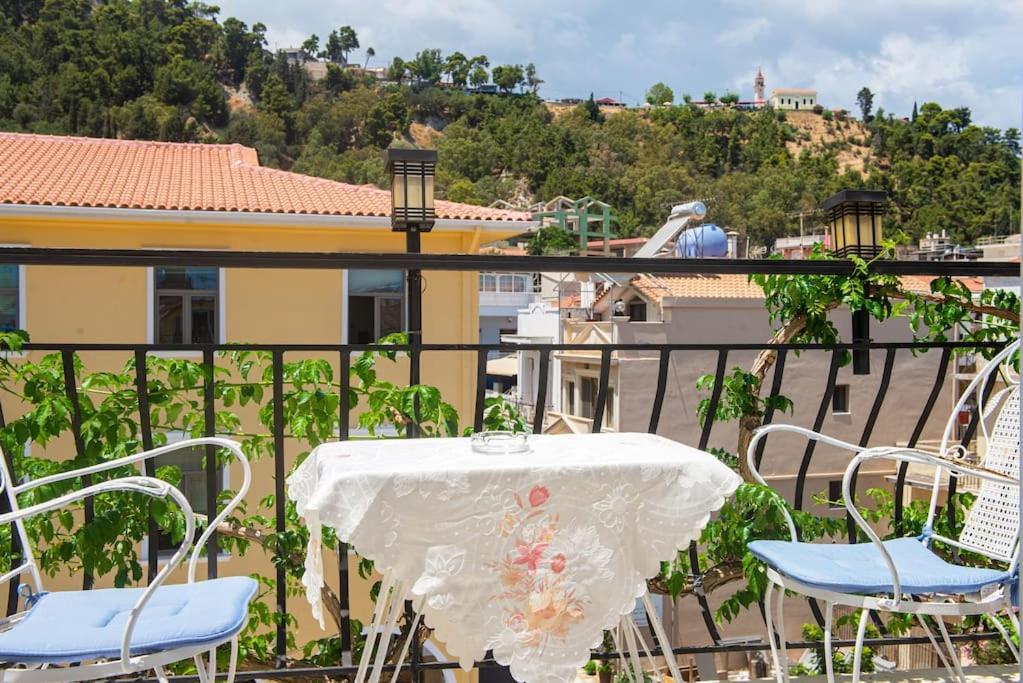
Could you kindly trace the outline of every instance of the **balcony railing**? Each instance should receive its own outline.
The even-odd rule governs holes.
[[[655,434],[666,417],[665,398],[671,359],[684,354],[710,354],[715,381],[709,393],[708,417],[700,428],[697,448],[707,449],[711,444],[730,354],[774,349],[779,354],[768,383],[773,397],[785,391],[786,360],[798,353],[818,352],[827,356],[828,375],[820,379],[824,387],[811,428],[821,430],[835,389],[841,351],[865,348],[885,356],[877,391],[862,426],[859,443],[867,444],[881,412],[903,411],[912,429],[902,440],[911,446],[920,442],[930,418],[941,419],[938,399],[947,379],[955,370],[956,349],[998,348],[998,343],[915,342],[811,344],[728,343],[700,344],[673,343],[539,344],[420,343],[403,345],[287,344],[263,343],[182,345],[119,343],[84,343],[48,340],[25,345],[29,353],[57,353],[62,357],[67,397],[73,409],[71,429],[76,449],[82,449],[82,419],[73,361],[79,352],[116,352],[135,359],[135,383],[143,444],[152,445],[146,355],[155,353],[192,352],[207,370],[202,388],[205,435],[216,436],[213,368],[217,366],[219,352],[247,350],[268,352],[271,358],[275,511],[275,532],[285,533],[285,425],[282,417],[285,394],[284,362],[289,354],[330,358],[339,366],[339,439],[349,439],[353,414],[348,392],[353,356],[365,351],[405,351],[413,360],[425,353],[474,354],[476,362],[472,424],[477,431],[483,427],[487,360],[489,352],[536,351],[540,359],[537,368],[539,393],[530,416],[533,433],[542,431],[552,354],[575,351],[592,354],[600,369],[592,425],[601,425],[607,402],[612,354],[641,350],[655,356],[658,364],[656,384],[647,396],[629,396],[629,401],[649,401],[648,431]],[[11,248],[0,251],[0,262],[28,265],[100,266],[216,266],[229,268],[324,269],[417,268],[448,271],[597,271],[601,272],[850,274],[852,266],[842,261],[683,260],[453,255],[265,253],[261,252],[114,250],[58,250]],[[341,654],[335,666],[285,669],[289,627],[284,615],[305,605],[290,606],[284,571],[278,564],[274,606],[279,615],[276,638],[277,669],[239,671],[239,680],[347,676],[357,672],[350,662],[348,547],[338,548],[341,613],[345,616],[340,630]],[[876,264],[877,272],[900,274],[1017,276],[1018,263],[896,261]],[[919,388],[925,402],[913,416],[908,414],[911,402],[889,398],[897,383],[894,358],[924,352],[933,360],[931,384]],[[724,644],[706,596],[699,590],[694,592],[711,644],[672,647],[675,656],[767,650],[767,644]],[[816,453],[812,442],[792,462],[799,472],[792,504],[800,510],[806,507],[805,477]],[[457,662],[424,663],[422,649],[413,646],[408,665],[413,681],[420,681],[423,671],[457,668]],[[894,481],[894,527],[902,524],[907,471],[903,464]],[[215,508],[219,472],[214,458],[207,458],[206,478],[210,509]],[[926,637],[867,639],[872,646],[929,643]],[[208,575],[217,576],[221,568],[214,534],[206,560]],[[155,574],[158,555],[155,535],[149,534],[149,577]],[[955,641],[995,639],[999,634],[995,632],[954,636]],[[978,425],[976,414],[963,432],[963,444],[971,442]],[[10,586],[8,610],[17,605],[17,587]],[[809,642],[788,642],[789,649],[811,648],[817,644]],[[618,653],[594,653],[594,659],[617,659]],[[777,417],[769,407],[762,420],[768,424]],[[834,647],[852,646],[852,640],[835,639]],[[698,548],[694,543],[689,550],[695,568]],[[957,485],[953,476],[947,487],[954,493]],[[496,666],[488,658],[476,666]],[[663,644],[656,645],[653,655],[661,655]],[[949,523],[955,524],[953,510],[949,507]],[[824,619],[812,603],[816,619]]]

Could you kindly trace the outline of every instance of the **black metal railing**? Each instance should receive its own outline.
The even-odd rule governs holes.
[[[648,431],[655,434],[662,423],[669,370],[674,358],[693,353],[716,354],[714,377],[706,418],[700,430],[698,447],[705,450],[710,444],[731,353],[770,350],[778,352],[770,382],[769,396],[784,394],[786,360],[792,353],[816,351],[830,354],[824,391],[811,428],[822,428],[835,387],[841,352],[856,350],[876,351],[885,355],[878,387],[858,443],[867,445],[889,394],[898,356],[936,349],[933,382],[907,442],[912,446],[919,441],[941,395],[956,349],[998,348],[998,343],[925,342],[806,344],[731,343],[699,344],[673,343],[641,344],[521,344],[429,343],[425,341],[404,345],[304,344],[217,344],[183,345],[118,343],[29,343],[25,352],[61,354],[67,398],[72,406],[71,427],[77,453],[83,455],[82,421],[74,365],[75,353],[114,352],[135,358],[135,376],[142,444],[147,449],[154,445],[150,419],[146,354],[168,352],[198,352],[204,367],[203,404],[206,436],[216,436],[214,374],[219,352],[244,350],[269,352],[271,360],[275,511],[275,532],[285,532],[285,359],[287,354],[314,353],[337,359],[339,367],[339,439],[348,439],[353,410],[349,397],[352,355],[367,351],[405,351],[410,357],[410,373],[417,373],[422,353],[475,354],[476,366],[472,423],[476,430],[482,429],[486,391],[486,363],[489,352],[539,352],[538,380],[532,431],[540,434],[544,425],[552,355],[566,350],[599,354],[599,371],[592,431],[600,431],[609,390],[611,363],[618,353],[644,351],[657,360],[657,382],[650,400]],[[485,271],[575,271],[685,273],[767,273],[848,274],[848,264],[842,261],[773,261],[483,257],[470,255],[320,254],[98,250],[55,250],[14,248],[0,250],[0,262],[25,264],[133,266],[202,265],[235,268],[421,268],[425,270]],[[276,568],[275,608],[279,614],[276,636],[276,669],[239,672],[240,679],[353,675],[349,621],[350,595],[347,547],[339,543],[338,556],[342,622],[339,634],[343,659],[333,667],[286,668],[288,636],[286,570],[279,561]],[[879,262],[876,271],[898,274],[960,275],[1018,275],[1018,264],[945,262]],[[713,645],[672,648],[675,655],[763,650],[767,644],[723,645],[705,593],[698,589],[694,594]],[[806,479],[816,450],[810,441],[799,460],[793,504],[799,510],[804,508]],[[207,510],[216,510],[218,479],[216,458],[208,447],[206,460]],[[415,682],[424,671],[457,667],[457,663],[427,663],[416,646],[407,665]],[[902,529],[906,465],[899,468],[894,487],[894,528]],[[215,533],[210,539],[206,560],[209,577],[217,577],[219,557]],[[152,522],[149,535],[148,574],[151,581],[157,568],[156,526]],[[929,643],[926,637],[867,639],[870,646]],[[998,637],[997,632],[955,636],[955,640],[984,640]],[[974,415],[963,436],[963,443],[971,441],[979,415]],[[698,568],[696,543],[690,546],[691,567]],[[815,647],[811,642],[788,642],[790,649]],[[9,594],[9,610],[18,605],[15,585]],[[763,418],[765,425],[775,419],[774,409],[768,407]],[[94,577],[85,575],[82,588],[92,588]],[[757,461],[762,457],[766,439],[758,446]],[[494,666],[494,661],[485,658],[478,667]],[[85,521],[91,519],[92,508],[85,508]],[[849,541],[856,537],[850,520]],[[594,653],[596,659],[618,655]],[[948,490],[955,491],[955,480],[952,476]],[[824,620],[812,602],[816,618]],[[949,522],[955,523],[950,505]],[[836,640],[835,646],[852,644]],[[0,404],[0,428],[4,423]],[[630,403],[644,398],[632,396]]]

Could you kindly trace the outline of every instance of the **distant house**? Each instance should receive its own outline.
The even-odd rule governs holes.
[[[808,88],[779,88],[773,90],[770,99],[771,106],[776,109],[789,110],[795,110],[812,109],[817,103],[817,90]]]
[[[624,102],[617,101],[613,98],[609,97],[605,97],[594,100],[597,105],[609,107],[619,107],[623,108],[627,106]]]

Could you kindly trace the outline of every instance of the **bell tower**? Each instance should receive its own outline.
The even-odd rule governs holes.
[[[754,84],[755,101],[759,103],[764,101],[765,80],[760,68],[758,66],[758,71],[755,77]]]

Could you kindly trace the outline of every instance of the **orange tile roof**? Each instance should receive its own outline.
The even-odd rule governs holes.
[[[373,186],[348,184],[259,166],[256,150],[236,144],[193,144],[8,133],[0,133],[0,203],[11,204],[171,210],[386,217],[390,215],[390,192]],[[436,200],[437,218],[489,221],[531,221],[529,213]]]
[[[937,276],[911,275],[899,276],[903,288],[907,291],[918,293],[931,293],[930,284]],[[969,290],[974,294],[978,294],[985,289],[982,277],[968,276],[966,277],[957,277],[953,279],[966,285]]]
[[[763,298],[763,292],[758,285],[748,282],[747,275],[737,274],[676,275],[664,275],[656,276],[643,274],[635,277],[631,283],[644,297],[653,301],[659,301],[665,297],[706,298],[738,299]]]

